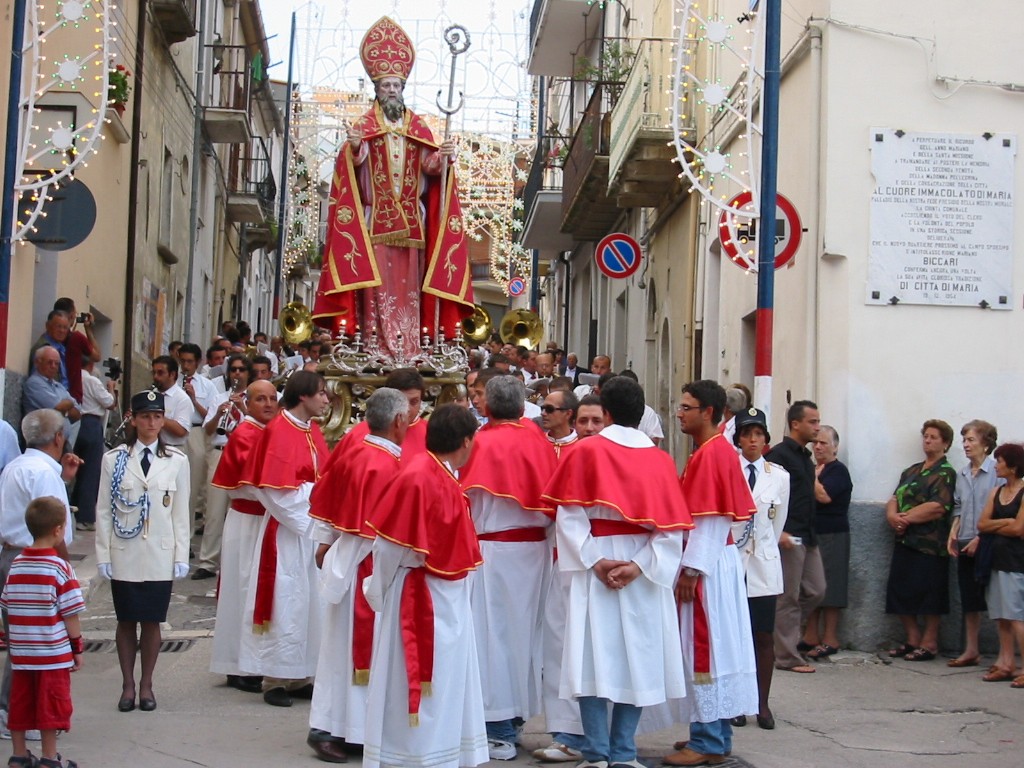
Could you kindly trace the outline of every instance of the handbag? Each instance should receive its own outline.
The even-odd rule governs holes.
[[[983,586],[989,583],[992,567],[995,539],[997,534],[987,533],[983,533],[979,535],[979,541],[978,546],[975,552],[975,562],[974,577],[976,582]]]

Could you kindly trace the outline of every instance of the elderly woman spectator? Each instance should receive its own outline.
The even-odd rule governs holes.
[[[972,420],[964,425],[961,430],[963,448],[969,464],[959,471],[954,496],[953,522],[947,544],[949,555],[957,559],[958,584],[964,623],[964,649],[959,656],[946,662],[951,667],[977,666],[980,656],[978,640],[982,614],[986,610],[985,587],[976,577],[976,555],[980,540],[977,525],[992,490],[1005,483],[995,472],[995,459],[990,455],[997,445],[997,430],[992,424],[982,420]]]
[[[807,656],[813,659],[819,659],[836,653],[840,646],[838,631],[840,611],[847,606],[850,547],[850,534],[848,515],[853,485],[848,469],[837,457],[839,437],[835,427],[822,425],[813,443],[813,451],[816,462],[814,491],[817,504],[815,526],[826,579],[826,593],[819,606],[809,613],[803,641],[812,647]],[[822,626],[819,634],[819,619]]]
[[[949,533],[956,478],[956,472],[945,457],[955,435],[949,424],[942,420],[932,419],[924,422],[921,431],[924,460],[905,469],[896,488],[886,507],[886,520],[896,535],[887,586],[886,613],[899,615],[907,639],[902,645],[889,651],[891,657],[901,656],[909,661],[926,661],[934,659],[938,649],[938,633],[940,617],[948,612],[948,564],[946,546]],[[923,635],[918,622],[918,616],[924,619]]]
[[[978,524],[978,530],[983,534],[993,534],[991,571],[987,594],[987,604],[990,618],[996,619],[999,639],[999,654],[995,663],[983,678],[990,683],[1015,678],[1014,640],[1024,654],[1024,538],[1024,479],[1024,445],[1006,443],[1000,446],[994,452],[996,475],[1005,481],[1005,485],[991,491]],[[1024,674],[1013,679],[1012,688],[1024,688]]]

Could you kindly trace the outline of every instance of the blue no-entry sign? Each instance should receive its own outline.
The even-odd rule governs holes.
[[[595,250],[595,258],[598,268],[608,277],[618,279],[629,277],[636,272],[640,265],[642,257],[641,248],[637,241],[625,233],[613,233],[604,237],[598,244]]]
[[[524,279],[519,276],[514,276],[509,282],[507,288],[510,296],[517,297],[523,294],[526,289],[526,284]]]

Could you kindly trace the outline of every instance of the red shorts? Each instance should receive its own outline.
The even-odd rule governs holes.
[[[54,670],[12,670],[8,727],[10,731],[45,730],[70,730],[71,717],[73,709],[71,695],[70,670],[66,668]]]

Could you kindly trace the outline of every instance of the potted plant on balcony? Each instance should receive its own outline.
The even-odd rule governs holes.
[[[119,115],[123,115],[131,89],[130,77],[131,73],[127,68],[120,64],[109,70],[107,99],[109,104]]]
[[[575,79],[601,84],[606,86],[609,96],[610,106],[613,107],[621,94],[624,84],[631,70],[636,52],[618,41],[612,41],[603,47],[599,61],[593,62],[588,59],[583,59],[577,62],[575,69]]]

